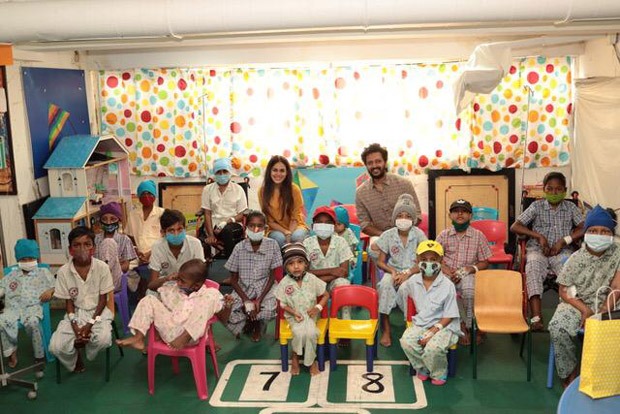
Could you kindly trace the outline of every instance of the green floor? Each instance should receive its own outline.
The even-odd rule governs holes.
[[[0,388],[0,405],[2,413],[93,413],[130,412],[134,414],[144,413],[191,412],[202,411],[212,413],[257,413],[263,408],[233,408],[213,407],[209,403],[198,400],[189,362],[182,361],[180,375],[173,375],[168,357],[157,358],[155,394],[150,396],[147,389],[147,358],[138,352],[127,350],[121,359],[117,348],[113,347],[111,354],[112,367],[110,383],[104,381],[104,353],[87,365],[87,371],[82,374],[66,373],[63,367],[63,382],[59,386],[55,381],[55,368],[53,364],[46,366],[44,378],[40,380],[38,398],[33,401],[27,399],[25,389],[14,386]],[[545,388],[549,335],[544,333],[534,335],[533,373],[531,382],[526,382],[526,364],[519,356],[519,339],[506,335],[490,335],[480,349],[477,380],[472,380],[472,363],[468,348],[459,347],[457,375],[441,388],[424,383],[428,405],[420,412],[490,414],[529,413],[554,413],[562,391],[556,378],[554,389]],[[273,336],[273,323],[262,342],[254,344],[247,337],[236,341],[221,325],[215,326],[215,337],[222,348],[218,354],[220,370],[224,371],[226,362],[239,359],[279,359],[279,347]],[[329,376],[328,401],[342,400],[345,393],[346,368],[342,365]],[[413,393],[408,396],[403,384],[412,385],[405,365],[393,367],[395,391],[399,402],[413,402]],[[309,374],[303,371],[301,376],[292,378],[288,401],[303,401],[308,395]],[[245,378],[248,366],[236,366],[222,399],[235,400],[244,384],[234,382]],[[339,349],[338,360],[365,360],[364,344],[355,340],[351,347]],[[379,360],[404,360],[404,354],[397,344],[388,349],[379,348]],[[25,366],[32,360],[29,341],[25,334],[20,335],[20,366]],[[207,363],[210,398],[217,382],[209,359]],[[394,315],[396,337],[401,335],[404,328],[400,312]],[[398,412],[399,410],[367,409],[371,412]],[[53,311],[53,318],[56,322],[61,316],[62,311]],[[552,310],[552,302],[545,311],[548,320]],[[300,412],[290,409],[282,412]]]

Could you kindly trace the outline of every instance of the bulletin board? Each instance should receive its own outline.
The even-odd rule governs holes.
[[[12,149],[12,141],[9,121],[8,102],[6,92],[6,77],[5,68],[0,66],[0,155],[0,195],[17,195],[16,179],[13,154]]]
[[[495,172],[479,169],[472,169],[469,173],[461,170],[429,170],[429,237],[433,238],[450,224],[449,213],[449,207],[456,199],[464,199],[468,201],[475,207],[489,207],[497,209],[499,214],[499,220],[506,223],[507,238],[511,249],[515,244],[514,235],[508,230],[515,219],[516,210],[515,205],[515,169],[505,169]]]
[[[85,72],[81,70],[37,68],[24,68],[22,74],[31,141],[35,180],[47,175],[43,167],[53,148],[50,144],[51,138],[58,142],[61,137],[67,135],[90,134],[90,128],[85,83]]]

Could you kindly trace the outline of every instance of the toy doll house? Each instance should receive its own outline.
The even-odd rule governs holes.
[[[129,172],[128,153],[124,146],[112,135],[99,136],[83,135],[63,136],[44,166],[48,173],[50,196],[33,217],[38,242],[40,246],[42,262],[54,265],[64,264],[68,257],[68,235],[72,228],[82,225],[91,226],[95,221],[102,201],[117,201],[124,205],[131,200],[131,190]]]

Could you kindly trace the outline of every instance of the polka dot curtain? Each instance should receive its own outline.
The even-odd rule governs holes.
[[[471,155],[469,162],[469,167],[496,170],[507,167],[549,167],[565,165],[569,162],[569,126],[572,109],[571,81],[572,71],[572,61],[571,57],[559,58],[532,57],[515,62],[498,87],[490,95],[477,95],[473,105]]]
[[[460,64],[414,65],[384,65],[326,68],[210,69],[139,70],[120,72],[103,71],[100,75],[100,99],[103,130],[118,135],[127,144],[135,175],[204,176],[215,158],[232,155],[235,172],[242,176],[260,176],[271,154],[283,154],[296,166],[360,166],[360,151],[369,143],[378,141],[389,148],[392,171],[402,175],[425,172],[430,169],[473,168],[497,169],[524,165],[528,167],[565,165],[568,161],[568,143],[571,94],[571,58],[548,59],[539,57],[516,61],[497,89],[491,95],[478,95],[472,105],[457,117],[454,113],[452,85],[461,70]]]

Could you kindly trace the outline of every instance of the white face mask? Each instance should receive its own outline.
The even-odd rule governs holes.
[[[313,230],[318,237],[322,239],[327,239],[327,238],[331,237],[334,232],[334,226],[333,224],[323,223],[314,223],[313,226]]]
[[[613,243],[613,235],[603,235],[591,234],[585,233],[584,240],[588,248],[597,253],[603,252],[609,248]]]
[[[248,229],[246,229],[246,233],[249,240],[254,242],[258,242],[262,240],[264,236],[264,231],[255,232]]]
[[[414,222],[410,219],[403,218],[399,218],[395,220],[395,224],[399,231],[407,231],[412,227],[413,223]]]
[[[38,263],[35,259],[35,261],[25,262],[18,262],[18,265],[21,270],[28,272],[32,271],[36,269],[38,265]]]

